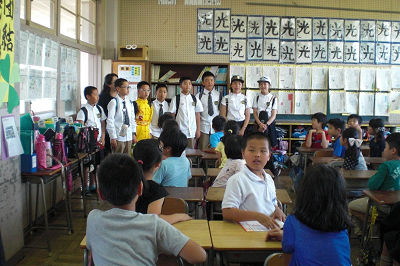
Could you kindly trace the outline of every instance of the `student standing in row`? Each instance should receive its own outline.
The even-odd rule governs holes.
[[[135,110],[135,118],[137,126],[137,141],[144,139],[150,139],[150,122],[152,121],[153,109],[151,103],[149,103],[148,98],[150,94],[150,84],[145,81],[140,81],[137,86],[138,94],[138,98],[136,101],[136,106],[137,110]]]
[[[198,98],[191,93],[192,89],[192,83],[189,77],[181,77],[179,83],[180,83],[181,93],[173,98],[170,105],[170,113],[174,114],[177,122],[181,131],[185,134],[188,140],[188,148],[194,148],[195,140],[200,137],[200,114],[203,110],[202,104]]]
[[[233,75],[231,79],[231,92],[222,99],[221,111],[221,115],[225,117],[228,120],[232,120],[236,121],[239,125],[240,129],[238,135],[243,136],[244,134],[250,119],[250,106],[247,101],[247,99],[245,95],[241,93],[241,91],[244,81],[242,77],[237,75]]]
[[[165,99],[167,98],[167,88],[166,84],[162,83],[161,84],[157,84],[156,89],[156,98],[153,102],[153,113],[152,120],[150,126],[150,133],[152,138],[157,138],[160,136],[161,132],[161,127],[158,126],[159,119],[166,111],[167,113],[169,109],[169,105],[168,103]]]
[[[118,92],[118,94],[114,99],[109,102],[108,107],[107,130],[109,134],[111,144],[112,152],[117,153],[124,153],[129,154],[129,151],[132,144],[136,142],[136,125],[133,105],[132,104],[127,96],[129,93],[129,85],[127,80],[120,78],[115,81],[115,86]]]
[[[202,84],[204,88],[195,96],[202,102],[203,110],[200,114],[200,137],[198,145],[198,148],[204,151],[208,148],[209,141],[210,135],[214,133],[214,129],[212,128],[212,124],[213,118],[219,115],[219,111],[220,103],[222,98],[222,94],[215,89],[215,77],[213,73],[207,70],[202,77]]]

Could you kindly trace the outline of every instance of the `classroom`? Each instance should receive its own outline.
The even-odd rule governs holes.
[[[397,0],[316,1],[305,0],[0,0],[0,265],[191,265],[314,265],[400,265],[400,7]],[[135,232],[152,241],[140,243],[133,241]],[[130,225],[131,235],[115,228]]]

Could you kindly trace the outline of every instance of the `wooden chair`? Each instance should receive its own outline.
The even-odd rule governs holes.
[[[180,198],[170,198],[166,197],[165,199],[164,197],[164,202],[161,210],[161,214],[165,215],[169,215],[177,213],[187,213],[188,211],[188,205],[186,201]]]
[[[333,155],[333,151],[329,150],[318,150],[320,151],[316,151],[314,154],[314,157],[332,157]]]
[[[364,157],[370,157],[370,149],[361,149],[361,151]]]
[[[281,253],[273,253],[267,257],[264,263],[264,266],[284,266],[289,265],[291,258],[292,255],[291,254]]]

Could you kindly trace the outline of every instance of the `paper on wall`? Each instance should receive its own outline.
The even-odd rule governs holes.
[[[377,68],[376,71],[376,88],[380,91],[390,91],[392,87],[391,82],[391,69],[389,68]]]
[[[395,111],[400,111],[400,91],[391,91],[389,97],[389,109],[391,113]]]
[[[359,115],[361,116],[365,115],[366,116],[370,116],[374,115],[374,93],[366,92],[360,92],[359,97]]]
[[[317,91],[313,91],[311,92],[311,96],[310,113],[313,114],[319,112],[325,113],[326,115],[327,109],[327,97],[328,93],[324,91],[323,92]]]
[[[246,88],[259,88],[257,80],[258,81],[262,76],[262,67],[258,65],[255,66],[251,65],[247,65],[246,68]]]
[[[392,67],[391,72],[391,74],[392,78],[391,76],[392,86],[390,87],[395,88],[400,88],[400,67]]]
[[[342,67],[329,67],[329,89],[343,89],[344,87],[344,72]]]
[[[131,84],[133,83],[129,84],[129,95],[128,95],[130,100],[132,101],[136,101],[137,99],[137,84]],[[170,97],[176,96],[174,95]]]
[[[345,92],[342,90],[339,90],[335,91],[329,91],[329,98],[330,112],[331,114],[338,113],[344,113],[345,99]]]
[[[375,96],[375,116],[388,116],[389,114],[389,93],[376,93]]]
[[[308,90],[311,89],[311,68],[309,67],[296,67],[295,89],[300,90],[304,90],[304,89]]]
[[[360,90],[373,91],[375,88],[375,76],[376,72],[374,68],[361,68],[360,75]]]
[[[295,114],[310,114],[310,92],[304,91],[295,91]]]
[[[231,80],[232,76],[237,75],[241,76],[244,80],[246,78],[245,75],[245,65],[241,64],[237,64],[239,65],[230,65],[230,78]]]
[[[246,95],[248,106],[250,106],[250,113],[253,113],[253,104],[256,98],[260,91],[258,89],[256,90],[250,89],[246,89]]]
[[[292,91],[279,91],[278,94],[278,113],[281,114],[294,114],[294,92]]]
[[[280,67],[279,72],[279,88],[282,89],[294,89],[295,74],[294,67]]]
[[[271,81],[271,88],[278,88],[279,72],[279,67],[277,66],[263,66],[263,76],[269,77]]]
[[[119,65],[118,68],[118,77],[126,79],[129,82],[140,82],[142,79],[142,66],[140,65]]]
[[[18,131],[16,127],[15,120],[14,116],[5,116],[1,118],[2,124],[2,131],[4,142],[3,144],[5,145],[4,149],[6,150],[7,156],[8,157],[13,157],[19,155],[23,153],[23,150]],[[3,154],[3,158],[4,156],[6,154]]]
[[[326,67],[313,67],[312,70],[312,88],[313,90],[326,89],[324,90],[328,89],[328,68]]]
[[[350,114],[354,114],[358,113],[358,109],[359,93],[357,92],[345,92],[345,112]]]
[[[345,80],[345,84],[344,89],[347,90],[359,90],[359,86],[360,70],[359,68],[345,68],[344,73]]]

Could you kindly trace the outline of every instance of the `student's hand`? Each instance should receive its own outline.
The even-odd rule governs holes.
[[[283,222],[286,220],[286,216],[283,212],[279,207],[276,207],[276,208],[272,216],[273,219],[277,219]]]
[[[132,135],[132,144],[136,143],[137,142],[136,139],[136,135],[134,132]]]
[[[261,123],[260,122],[259,127],[260,132],[264,132],[267,128],[269,126],[265,125],[267,124]]]
[[[266,237],[266,241],[271,240],[279,241],[282,240],[283,234],[283,230],[281,229],[276,228],[274,229],[273,229],[268,232],[267,233]]]
[[[279,226],[275,220],[273,218],[261,213],[260,212],[257,218],[257,221],[261,223],[263,225],[268,229],[279,228]]]
[[[317,130],[315,129],[310,129],[309,132],[309,134],[312,134],[317,132]]]
[[[102,136],[100,140],[101,145],[103,145],[104,147],[105,143],[105,136]]]
[[[201,138],[200,137],[200,130],[196,130],[195,137],[197,139]]]
[[[117,140],[116,139],[112,139],[111,142],[111,147],[115,150],[117,147]]]
[[[320,134],[325,134],[325,131],[322,129],[316,131],[317,134],[322,133]]]
[[[241,128],[238,133],[239,136],[243,136],[245,131],[245,128]]]

